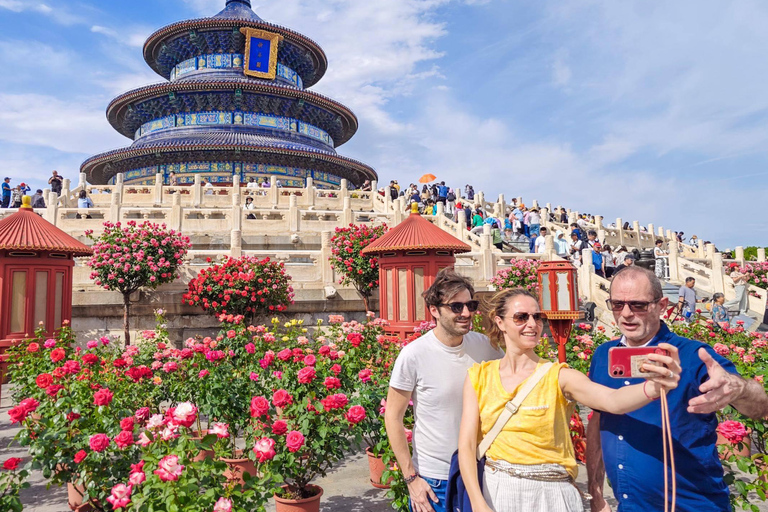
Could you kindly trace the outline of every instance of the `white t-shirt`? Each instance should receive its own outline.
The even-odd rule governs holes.
[[[462,344],[457,347],[448,347],[438,340],[432,330],[402,349],[396,360],[389,384],[394,389],[412,392],[412,396],[415,424],[413,431],[413,462],[416,469],[423,476],[446,481],[449,475],[451,455],[457,449],[460,423],[462,414],[463,386],[468,370],[473,364],[503,357],[503,352],[492,347],[488,338],[484,335],[474,332],[464,335]]]
[[[535,249],[535,253],[545,253],[546,236],[538,236],[535,241],[534,244]]]

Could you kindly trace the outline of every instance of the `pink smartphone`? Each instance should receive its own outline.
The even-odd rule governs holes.
[[[614,378],[647,378],[651,373],[642,370],[643,363],[650,362],[647,356],[652,353],[668,355],[668,351],[655,347],[614,347],[609,350],[609,362],[608,367],[609,375]]]

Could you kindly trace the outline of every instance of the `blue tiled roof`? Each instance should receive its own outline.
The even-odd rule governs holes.
[[[143,137],[131,145],[131,149],[195,146],[205,145],[273,148],[294,150],[336,156],[336,152],[307,140],[296,140],[286,137],[276,137],[258,133],[248,133],[241,130],[225,129],[210,130],[190,129],[183,134],[176,134],[172,136],[158,137]]]
[[[233,19],[251,21],[264,21],[251,10],[251,4],[249,0],[228,0],[225,8],[213,18],[226,19]]]

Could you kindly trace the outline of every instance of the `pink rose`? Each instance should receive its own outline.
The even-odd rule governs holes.
[[[371,381],[372,370],[368,369],[362,369],[358,374],[359,377],[361,381],[366,383]]]
[[[135,471],[130,473],[129,479],[130,485],[134,486],[142,484],[146,479],[146,474],[142,471]]]
[[[404,430],[406,437],[407,442],[412,442],[413,433],[411,429],[406,429],[408,428],[404,429]]]
[[[213,512],[232,512],[232,501],[229,499],[224,497],[220,497],[216,503],[214,507]]]
[[[191,427],[197,418],[197,409],[191,402],[184,402],[179,404],[176,408],[169,409],[168,414],[176,424],[186,427]]]
[[[254,354],[256,350],[256,348],[254,344],[252,343],[248,343],[245,347],[247,353],[250,354]]]
[[[266,414],[269,410],[270,405],[268,400],[261,396],[257,396],[252,398],[251,402],[250,411],[252,417],[259,417]]]
[[[134,441],[132,431],[123,430],[116,436],[114,440],[119,449],[124,449],[134,444]]]
[[[253,449],[254,454],[257,456],[258,462],[262,463],[266,461],[271,460],[276,454],[274,449],[275,441],[272,439],[267,437],[263,437],[256,442]]]
[[[283,420],[277,420],[272,424],[271,428],[273,435],[284,435],[287,431],[287,423]]]
[[[730,350],[727,346],[721,343],[716,343],[713,348],[718,355],[724,356],[729,354]]]
[[[748,434],[745,425],[739,422],[730,420],[720,423],[717,427],[717,432],[723,436],[729,443],[734,444],[741,443]]]
[[[304,357],[303,362],[305,365],[310,366],[314,366],[316,363],[316,358],[314,355],[310,354]]]
[[[315,379],[316,373],[314,367],[310,366],[307,366],[298,371],[298,379],[299,383],[306,384],[311,383]]]
[[[89,442],[90,449],[96,452],[102,452],[108,447],[110,443],[110,439],[107,435],[102,433],[98,433],[90,437]]]
[[[142,407],[137,410],[134,415],[137,421],[143,422],[148,420],[150,416],[150,409],[147,407]]]
[[[200,379],[204,378],[209,375],[209,371],[205,369],[199,372],[198,377]]]
[[[178,365],[176,362],[170,361],[171,362],[166,362],[163,366],[163,371],[166,373],[170,373],[174,372],[178,370]]]
[[[336,375],[338,375],[341,371],[341,367],[339,364],[335,364],[331,367],[331,371]]]
[[[115,509],[126,507],[131,501],[130,497],[132,490],[132,485],[118,484],[112,488],[111,493],[107,500],[113,507]]]
[[[145,447],[151,444],[152,441],[150,439],[147,435],[145,431],[140,433],[139,438],[136,442],[136,444],[141,445],[139,446]]]
[[[286,348],[277,353],[277,358],[282,361],[286,361],[291,358],[292,352],[290,349]]]
[[[160,478],[160,480],[165,482],[170,481],[177,481],[185,466],[179,464],[179,457],[175,455],[169,455],[160,460],[158,465],[158,469],[153,472]]]
[[[352,424],[356,424],[360,422],[364,419],[366,415],[366,411],[361,405],[355,405],[350,407],[346,414],[345,413],[345,418]]]
[[[272,402],[277,407],[283,407],[292,403],[293,403],[293,398],[285,389],[279,389],[273,393]]]
[[[102,388],[94,394],[94,399],[93,403],[97,406],[106,406],[110,404],[112,400],[114,395],[110,390],[106,388]]]
[[[341,387],[341,380],[335,377],[326,377],[324,381],[324,385],[328,390],[337,389]]]
[[[215,434],[219,438],[229,438],[228,425],[224,423],[214,423],[209,432],[211,434]]]
[[[287,434],[286,439],[286,445],[290,452],[295,452],[299,450],[303,446],[305,439],[302,433],[296,430],[292,430]]]
[[[86,345],[88,349],[93,349],[98,347],[98,342],[95,340],[89,340]]]

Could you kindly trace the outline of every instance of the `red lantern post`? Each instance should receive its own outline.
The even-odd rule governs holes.
[[[538,269],[539,300],[541,311],[546,314],[552,334],[558,345],[558,358],[560,362],[566,362],[566,354],[565,349],[572,327],[574,320],[580,318],[582,314],[578,306],[578,296],[576,284],[576,269],[569,261],[549,261],[541,263]]]

